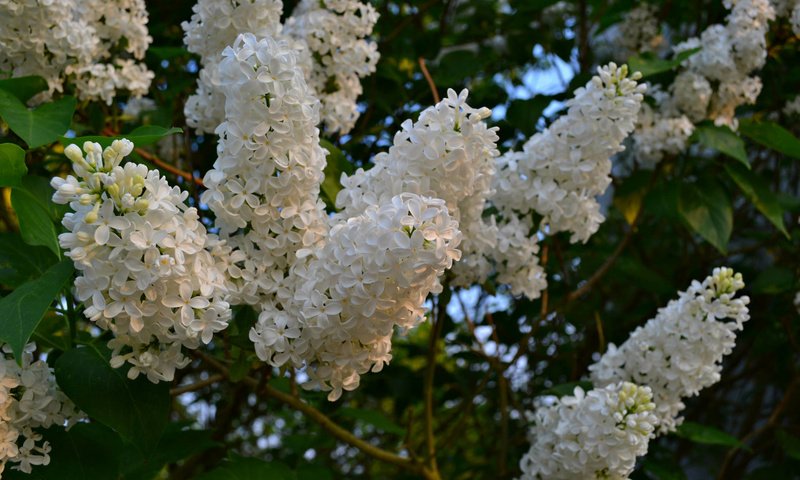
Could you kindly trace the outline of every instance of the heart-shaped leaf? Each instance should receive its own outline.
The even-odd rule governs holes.
[[[0,145],[0,187],[17,186],[21,184],[22,177],[27,174],[27,167],[25,163],[25,151],[16,145],[11,143],[4,143]]]
[[[5,90],[0,90],[0,115],[8,124],[10,129],[26,142],[30,148],[35,148],[55,141],[68,130],[76,107],[76,101],[74,97],[67,96],[53,102],[46,103],[34,109],[29,109],[13,94]]]
[[[62,288],[72,276],[73,270],[72,260],[65,260],[48,269],[42,276],[37,279],[24,284],[5,297],[0,300],[0,310],[3,316],[0,326],[0,337],[10,346],[18,361],[21,359],[21,352],[44,315]]]
[[[72,349],[64,353],[56,362],[55,373],[58,384],[76,405],[93,419],[115,430],[125,440],[132,444],[143,453],[153,452],[156,448],[168,422],[168,416],[170,405],[169,384],[165,382],[154,384],[141,376],[131,381],[127,376],[127,368],[112,368],[109,363],[111,352],[103,346],[91,344],[85,347]]]

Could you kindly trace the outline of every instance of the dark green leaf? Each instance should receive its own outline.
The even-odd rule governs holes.
[[[706,181],[701,183],[681,185],[678,206],[679,212],[689,227],[710,243],[724,255],[727,251],[727,245],[733,228],[733,209],[729,198],[720,184],[714,181]]]
[[[676,434],[681,437],[689,440],[695,443],[726,446],[733,447],[741,447],[742,445],[737,438],[718,429],[717,428],[692,422],[685,422],[677,428]]]
[[[104,347],[89,345],[83,348],[74,348],[64,353],[56,362],[55,373],[59,385],[75,404],[92,418],[117,431],[122,438],[130,442],[143,452],[151,452],[155,450],[167,424],[170,404],[169,384],[165,382],[154,384],[142,376],[134,380],[127,378],[127,367],[113,368],[109,365],[110,351]]]
[[[57,297],[59,292],[71,277],[73,272],[72,260],[65,260],[48,269],[42,276],[37,279],[24,284],[5,297],[0,300],[0,311],[4,317],[0,325],[0,337],[10,346],[19,362],[22,350],[51,304]]]
[[[153,47],[148,48],[147,53],[155,56],[162,60],[169,60],[173,58],[178,57],[189,55],[189,53],[184,46],[169,46],[157,47],[153,46]]]
[[[104,148],[110,146],[113,141],[119,139],[127,139],[134,143],[136,147],[153,144],[167,136],[175,134],[183,133],[183,129],[176,127],[168,128],[150,125],[138,127],[129,133],[111,137],[107,136],[87,136],[71,138],[67,137],[60,137],[59,140],[63,145],[75,144],[82,147],[83,143],[87,141],[99,143]]]
[[[687,50],[680,53],[670,60],[659,59],[655,54],[647,52],[636,56],[630,57],[627,62],[631,72],[639,72],[645,77],[668,71],[678,66],[685,60],[701,50],[699,46],[698,48]]]
[[[43,247],[33,247],[24,243],[20,235],[6,232],[0,234],[0,284],[12,287],[16,287],[29,280],[40,277],[58,259],[49,250]]]
[[[330,208],[334,208],[336,197],[341,188],[340,180],[342,173],[352,174],[353,170],[352,166],[340,149],[327,140],[321,139],[319,144],[329,152],[326,159],[327,162],[324,171],[325,177],[321,185],[321,189],[325,199]]]
[[[22,102],[26,102],[37,93],[44,91],[48,89],[48,85],[46,80],[39,76],[26,76],[0,80],[0,89],[4,90],[12,94]]]
[[[267,462],[252,458],[236,457],[225,462],[217,468],[196,478],[199,480],[295,480],[295,475],[287,466],[279,462]]]
[[[445,90],[463,84],[467,78],[472,76],[480,70],[481,66],[480,58],[474,52],[466,50],[458,50],[447,53],[443,56],[437,66],[428,65],[432,75],[436,82],[436,85]]]
[[[777,436],[779,443],[784,451],[788,456],[797,460],[800,460],[800,438],[798,438],[781,429],[777,431]]]
[[[333,475],[329,469],[320,465],[301,465],[296,471],[297,480],[333,480]]]
[[[342,408],[339,412],[340,415],[360,421],[372,426],[379,430],[389,433],[393,433],[399,435],[403,435],[407,432],[403,427],[399,426],[381,412],[373,410],[350,408]]]
[[[37,342],[37,345],[59,350],[64,351],[69,350],[71,343],[68,319],[66,317],[55,312],[47,312],[37,327],[32,336],[32,340]]]
[[[579,381],[577,382],[569,382],[556,385],[542,392],[542,395],[551,395],[561,397],[573,394],[576,387],[579,387],[586,391],[592,390],[593,386],[589,381]]]
[[[783,209],[780,204],[777,195],[770,189],[769,184],[765,179],[756,173],[748,170],[737,164],[725,164],[726,173],[731,177],[751,203],[780,231],[789,239],[789,235],[784,224],[783,213]]]
[[[35,148],[55,141],[68,130],[76,107],[76,99],[68,96],[55,101],[43,104],[34,109],[29,109],[14,95],[4,90],[0,90],[0,115],[8,124],[10,129],[26,142],[30,148]]]
[[[510,102],[506,114],[506,120],[521,131],[527,135],[531,135],[536,132],[536,125],[546,107],[552,102],[550,97],[537,95],[530,99],[526,100],[514,100]]]
[[[13,188],[11,195],[11,203],[18,218],[20,231],[22,238],[27,244],[48,247],[59,259],[61,254],[54,223],[50,214],[42,205],[33,193],[24,188]]]
[[[771,266],[760,272],[750,286],[753,293],[773,295],[782,293],[794,290],[795,278],[792,270],[788,268],[777,266]]]
[[[740,162],[749,169],[750,165],[744,145],[744,141],[726,126],[718,126],[711,124],[704,124],[697,127],[692,136],[699,142],[707,147],[717,150]]]
[[[766,121],[760,122],[744,119],[740,121],[739,130],[745,136],[762,145],[794,158],[800,159],[800,140],[783,127],[773,122]]]
[[[49,442],[51,447],[49,464],[45,466],[34,466],[31,474],[9,474],[9,467],[3,474],[3,479],[8,475],[8,480],[109,480],[119,478],[119,452],[122,448],[122,444],[118,436],[111,430],[97,423],[80,423],[66,431],[61,427],[53,427],[43,432],[45,440]]]
[[[212,439],[213,432],[208,430],[202,430],[182,429],[183,425],[176,423],[170,423],[167,427],[154,452],[143,453],[128,447],[123,454],[123,464],[122,469],[125,480],[152,480],[166,464],[176,462],[220,445]]]
[[[27,167],[25,163],[25,151],[16,145],[9,143],[4,143],[0,145],[0,187],[16,186],[20,186],[22,177],[27,174]]]

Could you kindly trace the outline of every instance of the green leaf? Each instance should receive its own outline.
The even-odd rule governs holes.
[[[794,290],[795,279],[793,271],[791,269],[778,266],[771,266],[761,271],[750,286],[753,293],[760,294],[774,295]]]
[[[9,143],[4,143],[0,145],[0,187],[16,186],[20,186],[22,177],[27,174],[27,167],[25,163],[25,151],[15,144]]]
[[[215,469],[198,477],[197,480],[295,480],[295,475],[287,466],[279,462],[267,462],[253,458],[234,457]]]
[[[183,429],[182,423],[170,423],[167,427],[154,452],[144,453],[128,447],[122,454],[123,476],[125,480],[152,480],[161,471],[165,464],[177,462],[190,456],[221,445],[212,439],[213,432],[209,430],[201,430]]]
[[[445,89],[451,87],[464,84],[466,78],[471,77],[480,71],[481,67],[481,59],[474,52],[466,50],[458,50],[447,53],[443,56],[437,65],[432,68],[430,64],[428,65],[435,80],[436,85]]]
[[[577,382],[569,382],[556,385],[542,392],[542,395],[551,395],[559,397],[559,398],[564,396],[573,395],[575,388],[579,387],[586,391],[592,390],[593,386],[589,381],[579,381]]]
[[[724,254],[727,252],[727,245],[732,232],[733,222],[733,210],[731,202],[726,193],[719,183],[714,181],[706,181],[694,184],[682,184],[680,189],[678,205],[678,211],[688,226]]]
[[[58,260],[51,254],[49,250],[43,247],[33,247],[26,244],[18,234],[6,232],[0,234],[0,284],[12,287],[16,287],[27,281],[40,277]]]
[[[800,438],[793,436],[783,429],[777,430],[777,438],[779,443],[784,451],[788,456],[797,460],[800,460]]]
[[[506,114],[506,120],[515,127],[527,135],[531,135],[536,132],[536,125],[545,110],[552,100],[550,97],[538,95],[530,99],[524,100],[512,100],[509,105]]]
[[[168,422],[168,415],[170,406],[169,383],[163,382],[155,384],[140,376],[134,380],[127,379],[127,368],[112,368],[109,363],[110,352],[107,348],[91,344],[83,348],[74,348],[64,353],[56,362],[55,373],[58,384],[76,405],[93,419],[113,429],[142,452],[151,452],[155,450]]]
[[[660,59],[654,54],[649,52],[634,56],[629,58],[627,62],[630,72],[639,72],[645,77],[668,71],[678,66],[684,61],[701,50],[699,46],[698,48],[687,50],[680,53],[670,60]]]
[[[719,445],[733,447],[742,447],[741,443],[737,438],[714,427],[700,424],[693,422],[685,422],[677,428],[676,435],[696,443],[712,445]]]
[[[800,140],[787,130],[778,124],[773,122],[765,121],[755,121],[747,119],[741,119],[739,126],[739,130],[741,134],[762,145],[794,158],[800,159]]]
[[[44,437],[52,447],[50,453],[50,463],[45,466],[34,466],[31,474],[20,474],[7,468],[2,477],[11,480],[106,480],[119,478],[119,452],[122,448],[122,443],[117,435],[109,429],[97,423],[80,423],[67,430],[60,427],[53,427],[43,432]]]
[[[712,124],[704,124],[697,127],[692,135],[694,139],[705,146],[719,151],[740,162],[749,169],[750,165],[744,145],[744,141],[726,126],[716,126]]]
[[[789,234],[784,224],[783,215],[784,211],[780,203],[777,195],[770,190],[769,183],[763,177],[754,172],[748,170],[737,164],[725,164],[726,171],[742,191],[746,198],[780,231],[789,239]]]
[[[14,95],[4,90],[0,90],[0,115],[8,124],[10,129],[26,142],[30,148],[35,148],[55,141],[68,130],[76,107],[76,101],[74,97],[67,96],[55,101],[43,104],[34,109],[29,109]]]
[[[379,430],[389,433],[393,433],[399,435],[405,435],[406,429],[400,426],[395,423],[381,412],[373,410],[350,408],[343,408],[338,412],[342,416],[357,420],[374,427]]]
[[[30,245],[48,247],[59,259],[61,254],[52,216],[32,192],[25,188],[13,188],[11,195],[11,202],[19,221],[20,232],[23,240]]]
[[[353,170],[352,166],[340,149],[339,149],[326,139],[320,139],[320,145],[329,152],[326,159],[327,162],[324,171],[325,177],[321,185],[321,189],[326,202],[330,208],[335,208],[335,202],[337,194],[342,188],[340,181],[342,173],[352,174]]]
[[[67,137],[59,137],[59,141],[65,146],[71,144],[75,144],[81,147],[87,141],[99,143],[104,148],[109,147],[114,140],[123,139],[127,139],[134,143],[137,147],[153,144],[157,142],[164,137],[175,134],[183,133],[183,129],[176,127],[167,128],[151,125],[145,125],[137,128],[129,133],[116,136],[91,136],[75,137],[71,138]]]
[[[333,480],[334,478],[332,473],[329,468],[327,468],[321,465],[302,465],[297,468],[296,472],[297,480]]]
[[[190,54],[186,48],[182,46],[165,46],[161,47],[152,47],[148,48],[147,53],[153,55],[162,60],[169,60],[173,58],[184,56]]]
[[[19,362],[21,358],[20,354],[44,315],[63,287],[71,277],[73,272],[72,260],[65,260],[48,269],[42,276],[37,279],[24,284],[5,297],[0,300],[0,311],[3,317],[0,323],[0,336],[11,348]]]
[[[45,79],[39,76],[25,76],[0,80],[0,89],[8,92],[12,94],[22,102],[26,102],[37,93],[44,91],[48,89],[48,85]]]

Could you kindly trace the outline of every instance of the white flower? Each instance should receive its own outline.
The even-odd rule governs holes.
[[[593,384],[603,386],[626,380],[652,388],[660,434],[671,431],[683,420],[678,416],[683,407],[682,398],[697,395],[699,391],[719,381],[723,356],[731,353],[735,344],[736,333],[749,318],[748,296],[734,298],[736,292],[744,287],[741,275],[728,268],[717,268],[702,283],[694,281],[687,291],[679,293],[679,299],[671,301],[643,326],[637,328],[619,348],[611,344],[599,362],[589,367]]]
[[[208,343],[214,333],[224,329],[230,317],[230,310],[226,299],[229,281],[224,277],[228,248],[207,233],[194,208],[188,208],[184,203],[187,193],[169,185],[164,177],[142,165],[120,163],[134,148],[128,140],[116,140],[106,149],[89,142],[84,145],[85,157],[74,144],[66,148],[65,153],[72,162],[78,177],[54,178],[51,183],[56,190],[52,200],[57,203],[69,203],[74,212],[65,215],[63,224],[70,231],[59,236],[60,243],[81,273],[75,283],[75,296],[86,305],[84,314],[101,328],[111,330],[116,337],[109,344],[113,350],[112,365],[118,367],[127,361],[133,366],[128,373],[133,379],[142,371],[152,381],[172,381],[174,370],[189,362],[181,353],[181,347],[197,348],[200,341]]]
[[[636,458],[647,453],[648,444],[658,420],[654,413],[653,395],[650,388],[626,382],[619,382],[585,392],[580,387],[576,387],[572,396],[565,396],[537,409],[533,417],[534,423],[529,432],[532,447],[523,457],[520,464],[523,473],[521,480],[547,479],[551,480],[596,479],[626,479],[634,469]]]
[[[37,349],[34,343],[25,346],[22,356],[21,366],[11,357],[9,346],[3,346],[0,356],[0,466],[11,462],[12,468],[30,474],[33,465],[48,465],[50,446],[37,431],[54,426],[70,426],[80,419],[83,415],[57,386],[52,370],[44,360],[33,361],[33,352]]]

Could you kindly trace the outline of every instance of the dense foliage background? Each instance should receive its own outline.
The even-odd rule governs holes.
[[[686,423],[677,433],[656,440],[633,478],[798,478],[800,470],[800,418],[797,413],[800,322],[793,301],[800,275],[800,143],[796,120],[783,113],[783,106],[799,92],[800,52],[785,19],[774,23],[768,37],[769,59],[761,74],[764,87],[757,104],[736,110],[743,122],[738,135],[700,127],[687,151],[664,159],[655,170],[641,170],[621,154],[611,194],[606,198],[608,220],[586,244],[570,244],[566,234],[547,238],[541,255],[549,278],[549,289],[539,301],[514,298],[492,284],[448,291],[430,301],[430,322],[395,340],[392,361],[381,373],[363,376],[361,387],[331,404],[322,393],[298,391],[291,372],[274,371],[256,358],[246,334],[255,314],[248,308],[237,309],[233,324],[180,373],[172,385],[126,380],[124,373],[107,367],[108,352],[71,298],[68,266],[47,270],[61,259],[55,238],[63,211],[50,202],[49,178],[71,169],[62,153],[65,141],[46,134],[68,125],[71,136],[128,133],[143,125],[160,126],[137,161],[164,162],[201,179],[216,159],[214,136],[197,136],[184,125],[183,104],[195,87],[197,59],[184,50],[180,23],[190,18],[193,1],[148,2],[152,43],[146,62],[157,75],[150,93],[158,108],[135,118],[123,116],[124,97],[109,106],[61,99],[30,114],[36,140],[4,125],[0,160],[19,154],[10,144],[26,149],[27,176],[0,197],[0,287],[6,296],[37,280],[26,292],[56,301],[37,324],[38,314],[2,298],[0,335],[8,344],[17,341],[10,319],[25,318],[66,393],[96,421],[48,436],[53,446],[51,466],[36,468],[31,476],[6,471],[7,478],[226,479],[247,471],[244,478],[418,478],[420,473],[377,458],[330,433],[332,427],[351,433],[365,445],[403,456],[425,456],[428,435],[435,436],[435,456],[442,479],[513,478],[529,445],[525,415],[540,394],[569,394],[607,342],[619,343],[693,280],[705,277],[714,266],[727,265],[744,274],[752,317],[726,361],[722,381],[687,403]],[[333,146],[323,193],[330,199],[338,188],[338,173],[369,165],[370,158],[387,148],[399,124],[433,103],[431,88],[420,67],[423,60],[440,95],[448,88],[470,88],[470,104],[494,109],[490,123],[499,127],[501,151],[515,147],[557,118],[565,100],[589,78],[598,64],[611,60],[653,73],[645,80],[670,85],[675,66],[645,55],[632,59],[618,56],[607,35],[637,2],[581,0],[552,9],[553,1],[513,0],[374,1],[381,16],[374,33],[381,56],[376,73],[365,80],[359,122],[349,135],[327,139]],[[723,20],[726,13],[719,1],[672,1],[657,4],[664,33],[678,41]],[[0,87],[21,98],[36,92],[36,86],[3,80]],[[176,174],[173,181],[197,197],[200,186]],[[0,96],[0,116],[8,121],[9,103]],[[426,431],[426,405],[433,409],[432,431]],[[182,133],[164,136],[167,127],[182,127]]]

